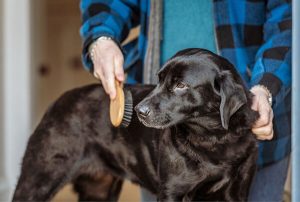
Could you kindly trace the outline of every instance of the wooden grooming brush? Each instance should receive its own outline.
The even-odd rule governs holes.
[[[130,123],[132,117],[133,111],[133,104],[132,95],[130,91],[126,90],[123,91],[123,84],[118,81],[115,81],[116,91],[116,95],[115,99],[110,101],[110,118],[112,125],[116,127],[120,126],[127,127]]]

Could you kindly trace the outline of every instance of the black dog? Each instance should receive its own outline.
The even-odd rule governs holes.
[[[178,53],[166,63],[159,73],[159,84],[155,87],[138,85],[124,87],[132,92],[136,112],[128,128],[115,128],[111,125],[108,114],[109,99],[100,85],[92,85],[70,91],[57,100],[45,115],[29,141],[22,165],[22,172],[14,194],[13,201],[41,201],[50,200],[59,189],[68,182],[73,182],[75,190],[79,193],[79,200],[101,200],[108,201],[117,200],[122,184],[122,179],[126,178],[139,184],[157,195],[159,201],[219,200],[224,201],[246,201],[250,184],[256,168],[255,163],[257,156],[257,147],[255,138],[251,131],[251,126],[258,117],[257,113],[251,110],[251,95],[245,88],[238,74],[232,65],[226,60],[208,51],[201,49],[187,49]]]

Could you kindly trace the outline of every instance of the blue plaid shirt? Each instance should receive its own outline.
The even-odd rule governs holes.
[[[263,141],[259,143],[259,151],[258,166],[264,166],[280,160],[290,153],[291,149],[291,31],[292,26],[291,11],[291,0],[214,0],[214,11],[215,31],[217,43],[218,53],[229,60],[235,66],[248,87],[258,84],[266,85],[273,95],[274,127],[274,138],[270,141]],[[125,58],[125,62],[124,67],[128,74],[128,83],[142,82],[142,66],[147,45],[147,31],[150,9],[150,0],[82,0],[81,3],[82,18],[83,20],[80,32],[83,40],[83,61],[86,67],[89,71],[93,71],[93,65],[88,53],[88,48],[90,44],[100,36],[111,36],[119,45],[126,38],[131,28],[140,25],[140,34],[138,38],[123,47]]]

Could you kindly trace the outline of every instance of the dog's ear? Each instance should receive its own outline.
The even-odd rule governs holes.
[[[247,102],[247,98],[244,89],[242,85],[235,82],[230,72],[226,70],[220,73],[215,80],[214,84],[214,88],[216,92],[217,91],[221,98],[220,109],[221,122],[223,127],[227,130],[228,128],[229,121],[232,115],[242,106]]]

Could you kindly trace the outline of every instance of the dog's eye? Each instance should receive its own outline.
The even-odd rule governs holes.
[[[176,84],[175,88],[182,89],[187,87],[187,85],[181,82],[180,82]]]

